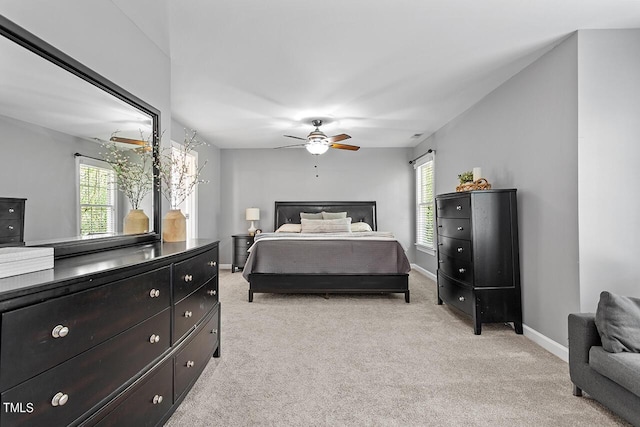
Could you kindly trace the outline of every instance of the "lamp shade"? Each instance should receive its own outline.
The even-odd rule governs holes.
[[[306,147],[307,151],[312,154],[316,155],[320,155],[324,153],[329,149],[329,145],[322,142],[312,142],[306,145]]]
[[[260,212],[259,208],[247,208],[246,211],[246,220],[249,221],[256,221],[260,219]]]

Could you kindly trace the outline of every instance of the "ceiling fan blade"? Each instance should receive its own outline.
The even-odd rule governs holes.
[[[330,148],[341,149],[345,150],[356,151],[360,149],[360,147],[359,146],[344,144],[332,143],[331,145],[330,143]]]
[[[351,138],[351,136],[346,134],[340,134],[335,136],[327,137],[326,140],[327,142],[332,143],[337,142]]]
[[[306,143],[304,144],[298,144],[288,145],[284,146],[274,147],[274,149],[291,148],[298,147],[303,147],[307,145]]]
[[[301,140],[306,141],[307,141],[307,138],[305,138],[289,135],[285,135],[283,136],[288,137]]]
[[[149,144],[148,143],[147,141],[131,139],[128,138],[116,137],[115,136],[110,138],[111,143],[112,142],[116,142],[129,144],[141,146],[145,146]]]

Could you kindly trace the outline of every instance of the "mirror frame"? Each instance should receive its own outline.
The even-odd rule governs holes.
[[[153,204],[153,231],[145,234],[133,235],[122,235],[83,240],[79,238],[48,244],[40,244],[36,246],[54,247],[55,258],[60,258],[134,245],[159,241],[161,235],[160,223],[161,201],[158,177],[158,171],[155,163],[159,155],[160,121],[160,111],[111,81],[102,76],[8,19],[0,14],[0,35],[12,41],[102,90],[147,114],[152,118],[152,138],[154,165],[153,170],[154,175],[152,192]]]

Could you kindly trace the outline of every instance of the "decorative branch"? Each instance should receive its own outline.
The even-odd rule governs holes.
[[[209,145],[197,137],[197,131],[191,130],[190,132],[185,129],[185,136],[183,144],[176,148],[170,147],[164,147],[161,151],[155,163],[158,173],[160,191],[170,204],[171,209],[177,209],[195,189],[196,185],[207,182],[200,179],[201,173],[207,162],[207,160],[190,175],[186,159],[197,147]]]
[[[152,151],[152,145],[149,139],[145,139],[141,130],[141,139],[147,143],[146,145],[132,149],[124,149],[113,142],[104,142],[100,144],[107,150],[103,153],[100,153],[103,159],[110,164],[116,175],[116,181],[118,190],[123,192],[131,205],[132,209],[138,209],[141,202],[151,191],[153,187],[153,181],[152,166],[153,162]],[[115,137],[119,131],[112,133],[112,137]]]

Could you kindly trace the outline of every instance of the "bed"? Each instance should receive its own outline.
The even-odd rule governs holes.
[[[360,232],[328,232],[318,233],[294,232],[262,233],[256,236],[243,271],[243,276],[249,282],[248,301],[252,302],[255,293],[404,293],[406,302],[410,303],[410,293],[408,285],[410,266],[403,248],[391,234],[377,231],[376,202],[276,202],[274,214],[274,230],[300,227],[309,224],[327,224],[340,221],[320,222],[306,219],[301,221],[300,212],[316,217],[324,212],[326,217],[345,215],[352,220],[349,227]]]

